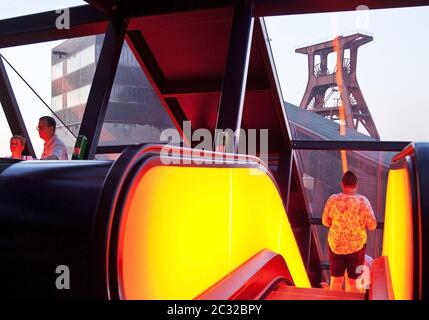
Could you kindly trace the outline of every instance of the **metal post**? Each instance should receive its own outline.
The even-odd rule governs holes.
[[[94,77],[79,132],[79,135],[85,136],[88,140],[88,144],[83,157],[85,159],[94,159],[105,116],[107,109],[111,91],[127,29],[127,22],[123,19],[117,19],[109,22]]]
[[[221,146],[225,146],[218,131],[223,131],[229,129],[233,131],[234,135],[232,138],[230,133],[226,136],[227,140],[227,146],[232,146],[231,151],[236,153],[238,148],[239,134],[243,110],[243,104],[246,86],[250,50],[254,23],[253,12],[253,1],[247,1],[243,4],[235,5],[231,30],[230,41],[223,81],[217,121],[215,133],[215,149]]]
[[[29,136],[22,116],[17,102],[3,62],[2,58],[0,58],[0,101],[2,105],[5,115],[9,125],[12,135],[22,135],[26,140],[26,145],[24,150],[24,154],[27,153],[36,159],[36,156]]]
[[[183,121],[187,121],[187,118],[178,100],[174,97],[166,97],[164,93],[166,82],[165,77],[157,61],[145,39],[140,31],[135,30],[133,31],[128,31],[126,38],[128,44],[135,57],[156,94],[160,97],[160,100],[179,133],[183,138],[186,146],[191,146],[190,141],[187,141],[183,129]]]

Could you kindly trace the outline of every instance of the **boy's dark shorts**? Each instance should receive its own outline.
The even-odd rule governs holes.
[[[329,256],[330,268],[331,276],[338,277],[344,276],[346,268],[347,269],[348,277],[351,279],[356,279],[361,275],[356,272],[357,267],[365,264],[365,255],[366,243],[361,249],[353,253],[349,254],[335,254],[328,245],[329,251]]]

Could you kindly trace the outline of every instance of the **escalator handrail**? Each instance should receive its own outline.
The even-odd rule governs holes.
[[[289,286],[293,286],[293,284],[290,280],[283,276],[281,276],[274,278],[271,282],[266,285],[266,286],[261,292],[255,299],[256,300],[263,300],[273,291],[281,284],[284,284]]]
[[[292,278],[283,256],[269,250],[264,249],[248,260],[198,296],[193,299],[198,300],[254,300],[258,299],[266,293],[275,283],[278,284],[279,280],[286,281],[290,284],[294,285]]]
[[[371,267],[371,283],[369,291],[369,300],[394,300],[394,296],[390,271],[388,257],[386,256],[381,256],[373,261]]]

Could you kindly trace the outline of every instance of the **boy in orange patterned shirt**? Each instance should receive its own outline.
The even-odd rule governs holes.
[[[360,292],[356,285],[356,280],[359,275],[356,271],[357,267],[365,264],[365,251],[367,239],[366,229],[375,230],[377,223],[369,200],[364,196],[357,193],[358,185],[358,180],[355,174],[348,170],[343,176],[341,185],[343,190],[342,193],[332,195],[327,201],[322,216],[322,224],[329,227],[328,242],[331,277],[330,290],[342,290],[344,279],[344,274],[347,269],[349,281],[349,288],[354,292]]]

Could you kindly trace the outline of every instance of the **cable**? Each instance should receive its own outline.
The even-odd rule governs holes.
[[[39,99],[52,113],[64,126],[72,135],[75,139],[76,137],[76,136],[70,129],[56,114],[49,106],[40,96],[31,86],[21,75],[1,53],[0,52],[0,56],[9,66],[19,77],[29,88]]]

